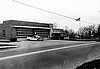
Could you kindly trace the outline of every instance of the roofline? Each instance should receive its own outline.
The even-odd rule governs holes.
[[[43,29],[49,29],[51,28],[42,27],[38,27],[26,26],[9,26],[12,27],[19,28],[17,27],[22,28],[32,28]]]
[[[18,21],[25,22],[36,23],[48,24],[52,24],[53,26],[53,24],[49,22],[45,23],[47,22],[35,22],[29,21],[17,20],[7,20],[2,22],[11,21]]]

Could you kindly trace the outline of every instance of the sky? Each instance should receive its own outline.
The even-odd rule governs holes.
[[[78,19],[77,18],[81,17],[81,20],[91,22],[95,24],[100,24],[100,0],[15,0],[32,6],[39,8],[50,11],[56,13],[66,16],[74,18]],[[72,19],[67,18],[57,15],[50,13],[34,8],[24,5],[18,3],[13,1],[14,0],[0,0],[0,23],[3,23],[3,21],[8,20],[19,20],[26,21],[37,22],[52,23],[56,23],[59,29],[60,28],[65,28],[63,27],[68,26],[69,29],[74,29],[72,30],[76,31],[78,30],[80,26],[80,22],[78,21],[76,21]],[[92,25],[87,23],[82,22],[81,21],[81,26],[87,26]]]

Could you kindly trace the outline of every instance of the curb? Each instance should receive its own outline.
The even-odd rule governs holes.
[[[97,39],[66,39],[64,40],[68,40],[71,41],[69,40],[74,41],[100,41],[100,39],[96,40]]]
[[[17,48],[17,46],[0,46],[0,49],[7,48]]]

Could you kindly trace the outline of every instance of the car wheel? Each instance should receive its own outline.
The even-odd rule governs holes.
[[[39,39],[36,40],[39,41]]]

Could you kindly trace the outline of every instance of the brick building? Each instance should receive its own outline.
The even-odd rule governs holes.
[[[45,38],[49,38],[50,37],[52,32],[54,31],[52,31],[53,29],[53,24],[49,23],[45,23],[33,22],[24,21],[14,20],[6,20],[8,21],[3,21],[3,24],[0,24],[0,38],[3,39],[1,38],[5,39],[18,38],[16,39],[21,38],[26,38],[27,36],[36,34]]]

